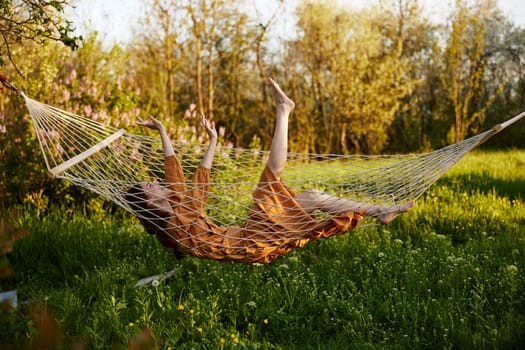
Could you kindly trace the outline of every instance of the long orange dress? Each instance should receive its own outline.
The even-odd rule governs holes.
[[[268,263],[294,249],[305,246],[308,242],[335,235],[343,234],[356,227],[359,220],[364,217],[364,212],[348,212],[342,215],[319,220],[304,210],[296,201],[294,191],[288,187],[267,167],[263,171],[258,185],[253,194],[254,204],[247,221],[238,226],[230,226],[222,227],[215,224],[205,215],[204,211],[211,185],[210,169],[199,166],[193,176],[191,189],[187,191],[182,168],[176,156],[165,157],[165,179],[173,194],[169,199],[175,214],[169,220],[164,232],[158,233],[157,237],[163,245],[176,248],[186,254],[204,258],[227,261]]]

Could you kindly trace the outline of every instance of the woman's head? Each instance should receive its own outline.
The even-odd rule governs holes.
[[[174,212],[169,201],[170,190],[161,186],[157,183],[137,183],[128,190],[125,197],[136,216],[149,234],[154,234],[163,246],[173,249],[176,259],[182,259],[184,254],[179,248],[178,244],[165,230],[169,218],[173,216]]]
[[[174,213],[172,208],[168,199],[170,194],[168,189],[161,186],[157,183],[146,183],[137,183],[128,190],[125,197],[136,216],[137,216],[148,233],[152,234],[156,234],[165,228],[168,220]]]

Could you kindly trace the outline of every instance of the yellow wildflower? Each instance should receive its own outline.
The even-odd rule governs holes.
[[[178,310],[180,311],[184,310],[184,305],[180,304],[178,306]]]

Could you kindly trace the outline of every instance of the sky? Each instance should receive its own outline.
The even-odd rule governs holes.
[[[107,45],[129,42],[133,36],[133,30],[142,10],[141,1],[135,0],[76,0],[77,4],[75,9],[69,10],[68,14],[77,28],[77,33],[83,35],[96,30]],[[525,0],[497,0],[498,6],[508,18],[512,19],[517,26],[525,27]],[[249,10],[259,14],[263,22],[268,19],[278,6],[276,0],[252,0],[248,2]],[[439,19],[447,14],[450,0],[446,1],[422,0],[427,12],[431,18]],[[279,22],[275,27],[278,35],[287,31],[293,24],[293,20],[286,16],[287,10],[280,10]],[[349,4],[355,8],[359,8],[370,2],[370,0],[338,0],[342,4]],[[287,0],[294,4],[301,0]]]

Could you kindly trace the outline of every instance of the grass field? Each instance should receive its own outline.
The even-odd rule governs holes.
[[[19,306],[14,312],[1,314],[0,341],[4,348],[82,348],[243,349],[519,349],[525,342],[525,151],[500,152],[472,152],[420,199],[414,209],[388,226],[360,229],[345,235],[316,242],[267,266],[223,263],[189,258],[178,262],[152,237],[145,234],[136,221],[123,214],[118,216],[86,215],[79,210],[60,208],[41,215],[30,209],[9,213],[16,228],[26,231],[7,258],[14,273],[1,281],[1,291],[17,289]],[[135,288],[136,280],[173,269],[177,270],[173,279],[155,286]]]

